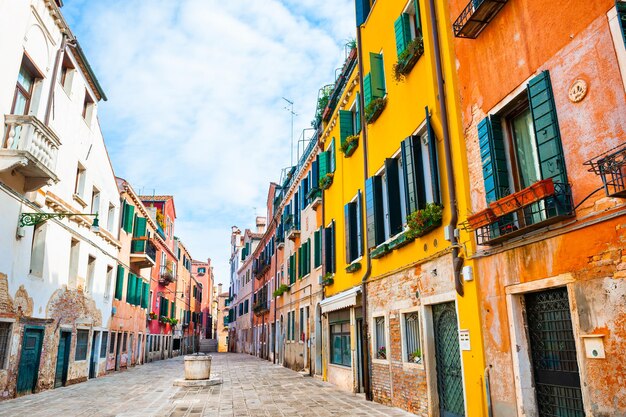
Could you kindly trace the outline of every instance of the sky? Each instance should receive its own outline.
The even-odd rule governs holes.
[[[177,215],[175,232],[196,260],[212,259],[217,282],[228,283],[231,227],[254,228],[256,215],[265,216],[269,181],[279,182],[281,170],[290,165],[291,116],[283,97],[294,101],[294,143],[309,126],[314,116],[319,88],[334,81],[335,70],[343,64],[346,43],[355,36],[354,3],[350,0],[64,0],[63,13],[85,52],[108,98],[107,102],[100,102],[98,113],[106,143],[117,176],[126,178],[140,194],[174,195]]]

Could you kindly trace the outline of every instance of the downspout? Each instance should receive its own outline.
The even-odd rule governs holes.
[[[367,307],[367,281],[371,273],[371,259],[369,249],[367,246],[367,228],[363,227],[363,245],[365,249],[366,269],[361,281],[363,327],[361,333],[361,355],[363,382],[366,399],[370,401],[373,400],[370,377],[371,372],[370,365],[368,340],[367,336],[368,332]],[[364,96],[363,71],[361,30],[361,26],[357,25],[357,55],[359,74],[359,86],[361,93],[359,95],[360,99],[358,104],[360,108],[361,127],[363,138],[363,146],[364,162],[363,167],[364,183],[368,177],[367,127],[367,121],[365,115]]]
[[[447,227],[449,234],[452,251],[452,258],[455,288],[458,295],[463,297],[464,293],[463,283],[461,279],[461,271],[463,264],[463,259],[459,257],[459,252],[460,246],[457,240],[455,233],[458,221],[456,188],[454,180],[448,119],[447,108],[442,69],[442,60],[440,48],[439,31],[437,25],[437,18],[435,6],[435,0],[429,0],[431,27],[435,57],[437,81],[437,95],[439,98],[439,109],[441,117],[446,169],[448,193],[449,196],[451,215],[450,221]]]

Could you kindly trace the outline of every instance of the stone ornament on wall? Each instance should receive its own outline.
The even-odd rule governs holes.
[[[588,86],[586,82],[581,79],[576,79],[572,84],[569,89],[568,93],[568,97],[571,102],[577,103],[583,100],[587,94],[588,90]]]
[[[28,294],[26,290],[22,284],[17,291],[14,300],[14,305],[16,309],[16,313],[20,311],[20,314],[24,316],[31,317],[33,313],[33,300]]]

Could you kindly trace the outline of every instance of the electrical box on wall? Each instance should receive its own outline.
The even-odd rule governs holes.
[[[587,335],[582,335],[583,342],[585,350],[585,357],[593,359],[601,359],[605,358],[604,341],[604,335],[592,334]]]
[[[464,280],[468,282],[472,281],[473,279],[473,270],[471,266],[467,265],[462,268],[462,275]]]
[[[459,332],[459,344],[460,350],[464,351],[468,351],[471,350],[469,330],[465,329],[460,329]]]

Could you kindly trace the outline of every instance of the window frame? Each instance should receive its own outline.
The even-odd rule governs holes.
[[[422,369],[424,368],[425,356],[423,338],[424,330],[422,327],[422,312],[419,306],[416,306],[411,308],[403,309],[399,311],[400,319],[400,331],[402,354],[402,362],[404,366],[415,367]],[[420,362],[412,362],[408,360],[408,354],[406,328],[406,315],[417,314],[418,325],[418,347],[421,352],[421,358]]]
[[[391,353],[389,335],[389,316],[387,312],[377,311],[372,314],[371,323],[371,341],[372,339],[371,348],[371,356],[373,363],[390,363],[390,359]],[[385,354],[386,358],[379,358],[377,353],[378,351],[378,338],[376,325],[377,319],[381,318],[384,320],[383,323],[383,329],[384,345],[381,347],[385,347]]]
[[[342,320],[332,322],[329,320],[329,364],[335,366],[346,368],[352,368],[351,333],[351,323],[350,319],[346,320]],[[334,359],[334,336],[339,336],[341,343],[341,349],[343,346],[343,341],[347,336],[347,344],[349,352],[350,363],[348,364],[344,363],[344,359],[343,348],[342,350],[341,359],[341,363],[335,362]],[[333,332],[333,326],[339,325],[341,330],[341,331],[337,333]],[[348,326],[348,330],[347,332],[343,330],[343,326],[347,324]]]
[[[74,362],[80,362],[87,361],[89,354],[89,350],[90,332],[89,328],[77,328],[75,341]],[[84,358],[80,359],[78,358],[79,352],[79,344],[80,336],[85,334],[86,331],[86,340],[85,347]]]
[[[0,325],[8,324],[6,339],[4,348],[0,347],[0,352],[4,351],[4,356],[0,355],[0,370],[8,369],[9,361],[11,354],[10,349],[12,340],[13,326],[16,320],[12,319],[0,319]]]

